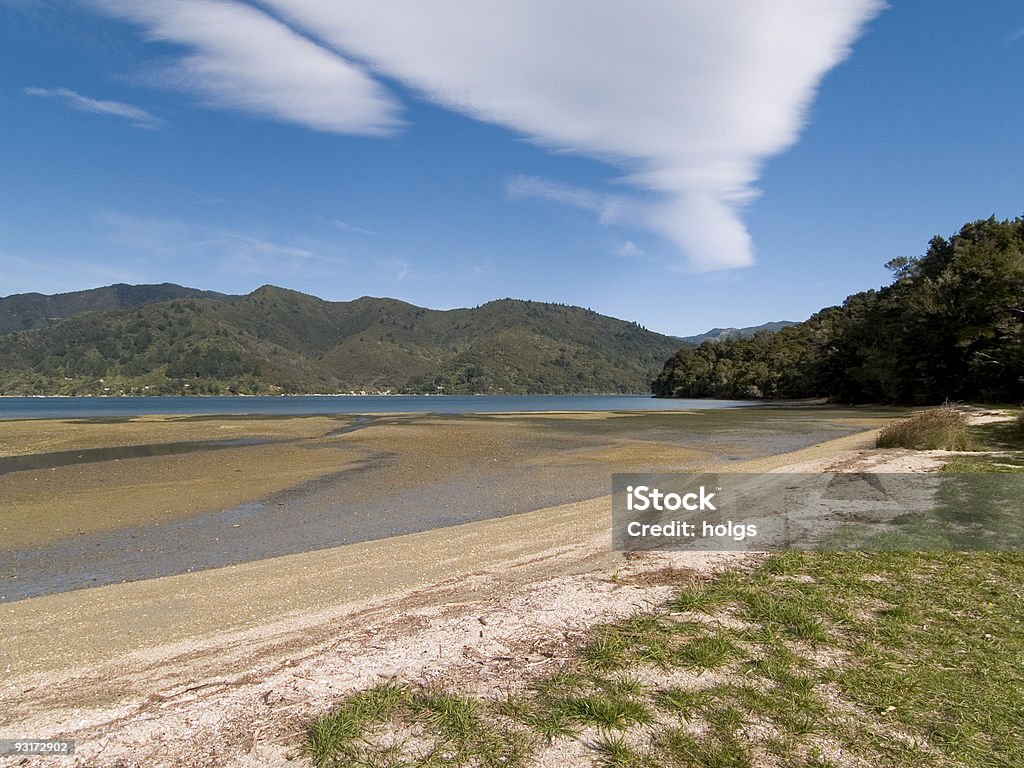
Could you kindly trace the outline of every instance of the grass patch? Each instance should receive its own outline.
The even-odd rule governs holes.
[[[1001,456],[983,455],[981,456],[959,456],[946,463],[943,467],[942,471],[947,473],[962,474],[991,473],[1002,474],[1010,474],[1024,472],[1024,456]]]
[[[700,768],[750,768],[754,765],[748,748],[735,740],[714,737],[701,738],[684,729],[676,729],[664,735],[657,743],[657,749],[660,757],[670,762],[659,762],[658,765],[700,766]]]
[[[484,707],[479,701],[445,692],[388,683],[350,697],[331,712],[320,717],[308,726],[304,748],[314,766],[321,768],[430,768],[436,766],[476,766],[490,768],[519,765],[527,749],[528,741],[524,734],[501,727],[483,713]]]
[[[683,612],[699,611],[706,612],[716,607],[724,599],[724,595],[711,589],[705,584],[696,584],[680,591],[672,602],[671,607],[674,611]]]
[[[646,688],[635,679],[627,677],[607,677],[579,672],[564,671],[536,683],[529,696],[521,697],[514,707],[505,706],[505,712],[550,741],[556,736],[569,734],[582,728],[593,726],[607,732],[624,730],[634,725],[650,723],[653,718]]]
[[[582,656],[590,665],[599,669],[608,670],[619,668],[626,663],[627,654],[631,649],[631,644],[629,639],[617,626],[599,627],[593,640],[582,649]]]
[[[556,703],[563,710],[567,719],[582,725],[593,725],[605,730],[621,730],[631,725],[647,723],[653,719],[650,711],[641,703],[629,696],[600,693],[594,695],[571,697]]]
[[[967,417],[951,405],[944,405],[939,407],[918,412],[907,418],[891,423],[882,429],[877,439],[877,448],[905,448],[919,450],[942,450],[965,451],[974,449],[974,445]]]
[[[836,549],[923,551],[1024,551],[1024,503],[1024,444],[1015,419],[976,425],[970,428],[973,452],[956,454],[944,464],[941,473],[917,476],[923,489],[934,493],[931,509],[910,511],[892,518],[887,529],[879,531],[855,523],[841,526],[832,534],[829,545]]]
[[[598,764],[606,768],[658,768],[657,764],[652,761],[649,755],[643,753],[628,744],[622,736],[600,738],[596,743],[596,750],[598,754]]]
[[[984,449],[1000,451],[1019,451],[1024,450],[1024,427],[1021,422],[1023,411],[1014,418],[1007,420],[976,425],[972,427],[972,433],[977,443]]]
[[[955,457],[943,467],[943,472],[959,474],[994,473],[1015,473],[1024,472],[1024,411],[1019,411],[1013,420],[994,422],[971,427],[973,443],[977,449],[987,452]]]
[[[616,768],[687,766],[691,768],[747,768],[768,764],[788,768],[847,768],[854,765],[903,766],[910,768],[997,768],[1024,765],[1024,708],[1020,707],[1024,656],[1024,553],[789,552],[766,560],[756,572],[727,574],[701,585],[682,583],[677,597],[662,609],[594,629],[591,638],[564,667],[500,702],[476,700],[453,693],[389,684],[352,696],[308,727],[307,750],[315,766],[529,766],[544,744],[560,739],[579,739],[592,764]],[[743,623],[718,621],[727,615]]]
[[[710,670],[720,668],[737,657],[740,651],[736,644],[724,633],[718,633],[696,638],[684,644],[676,651],[674,661],[682,667],[690,669],[705,669]]]

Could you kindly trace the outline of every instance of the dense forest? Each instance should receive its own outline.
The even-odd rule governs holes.
[[[129,395],[186,394],[285,394],[389,391],[395,393],[642,393],[681,341],[580,307],[506,299],[469,309],[437,311],[391,299],[366,297],[348,302],[332,302],[269,285],[244,296],[228,296],[167,285],[163,286],[117,286],[49,297],[29,293],[0,300],[0,316],[8,328],[30,328],[0,336],[0,394]]]
[[[782,398],[826,397],[834,401],[929,404],[947,401],[1021,402],[1024,393],[1024,218],[1002,221],[992,218],[967,224],[951,238],[934,237],[923,257],[899,257],[885,265],[894,272],[891,285],[849,296],[841,306],[826,308],[805,321],[774,333],[762,332],[748,339],[712,341],[678,350],[652,384],[655,395],[667,397]]]
[[[0,335],[32,329],[49,327],[65,319],[88,312],[125,310],[176,299],[194,298],[227,300],[238,298],[220,293],[189,288],[169,283],[152,285],[138,285],[118,284],[85,290],[53,295],[34,293],[17,294],[0,299]]]

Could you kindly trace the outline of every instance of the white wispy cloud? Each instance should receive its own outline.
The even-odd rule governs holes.
[[[149,39],[184,46],[187,52],[149,81],[196,93],[212,106],[231,108],[328,132],[368,135],[386,135],[401,125],[397,101],[360,66],[333,51],[327,50],[256,8],[231,0],[88,0],[94,7],[107,14],[141,25]]]
[[[638,200],[626,195],[602,193],[579,187],[562,184],[558,182],[533,176],[514,176],[506,183],[506,193],[513,199],[533,198],[554,202],[594,212],[602,224],[614,224],[631,225],[642,224],[646,214],[642,205]]]
[[[152,257],[171,259],[183,265],[191,261],[204,266],[215,265],[221,272],[246,275],[326,277],[335,275],[349,263],[328,244],[306,239],[300,242],[282,242],[270,239],[259,234],[175,219],[134,215],[108,209],[97,214],[95,221],[105,232],[110,242]]]
[[[374,264],[392,280],[396,282],[403,282],[422,279],[423,273],[415,268],[412,263],[406,260],[398,258],[374,259]]]
[[[616,255],[623,258],[638,258],[645,255],[644,251],[632,241],[627,240],[618,244],[615,250]]]
[[[58,99],[76,110],[93,113],[113,116],[128,120],[136,127],[153,130],[163,125],[164,121],[144,109],[120,101],[95,99],[81,94],[73,90],[61,87],[55,88],[28,87],[24,89],[27,95],[52,98]]]
[[[17,255],[0,248],[0,297],[16,293],[34,292],[55,293],[79,290],[85,285],[104,285],[121,282],[132,283],[142,282],[144,278],[136,271],[116,268],[106,263],[99,263],[84,259],[51,258],[43,254]]]
[[[262,238],[232,232],[226,233],[216,242],[208,242],[207,246],[215,244],[222,252],[220,272],[233,274],[277,276],[284,275],[330,275],[336,272],[335,268],[324,269],[324,260],[317,258],[313,251],[303,248],[273,242]],[[330,260],[334,268],[344,263],[336,260]]]
[[[334,0],[262,0],[285,19],[443,105],[514,130],[545,146],[579,153],[618,164],[633,187],[662,196],[660,202],[648,204],[647,224],[686,251],[695,269],[738,267],[754,263],[753,248],[739,214],[756,193],[754,184],[765,161],[793,144],[807,120],[807,109],[824,74],[844,58],[866,22],[882,9],[882,0],[674,0],[638,0],[627,5],[589,0],[389,0],[352,0],[340,5]]]
[[[346,0],[259,0],[276,17],[233,0],[92,0],[106,11],[144,25],[151,38],[189,47],[168,79],[204,94],[212,102],[332,132],[379,134],[397,126],[396,101],[374,77],[389,77],[440,105],[517,132],[545,147],[598,159],[620,168],[619,182],[634,188],[638,222],[668,239],[688,255],[688,268],[708,271],[754,264],[754,248],[740,215],[757,193],[756,182],[766,161],[794,144],[807,121],[809,108],[822,77],[849,54],[852,43],[883,6],[883,0],[638,0],[628,4],[589,0]],[[556,186],[537,196],[595,211],[607,223],[618,223],[618,212],[606,209],[606,195]]]
[[[333,226],[343,231],[365,235],[373,235],[376,233],[371,230],[357,226],[343,220],[337,219],[333,219],[329,221]]]

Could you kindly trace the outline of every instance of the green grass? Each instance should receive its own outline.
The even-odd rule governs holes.
[[[750,768],[754,765],[749,750],[742,744],[734,740],[715,737],[703,738],[695,736],[685,729],[677,728],[666,733],[655,744],[659,759],[672,762],[655,762],[656,765],[700,766],[700,768]]]
[[[972,442],[983,452],[955,457],[944,466],[943,472],[961,474],[994,473],[1004,474],[1024,472],[1024,411],[1020,411],[1013,420],[977,425],[971,428]]]
[[[388,683],[350,697],[333,710],[312,722],[306,732],[305,751],[316,768],[432,768],[436,766],[475,766],[493,768],[519,764],[526,751],[527,741],[524,734],[495,725],[484,713],[484,706],[477,700],[445,692]]]
[[[671,604],[671,608],[676,611],[683,612],[695,611],[706,612],[716,607],[724,597],[723,591],[711,588],[706,584],[700,583],[684,589],[678,594]]]
[[[734,659],[740,654],[738,647],[724,632],[696,638],[684,644],[675,652],[674,660],[678,665],[688,669],[707,670],[718,669]]]
[[[970,426],[967,438],[973,452],[954,455],[944,465],[940,474],[916,477],[934,492],[934,505],[929,511],[909,513],[893,518],[888,529],[882,531],[854,523],[840,526],[828,541],[830,548],[840,549],[922,551],[973,551],[1024,550],[1024,528],[1021,524],[1024,496],[1024,434],[1019,429],[1019,417],[1010,420]]]
[[[680,582],[678,595],[663,608],[593,629],[588,643],[558,672],[540,677],[501,701],[478,700],[455,693],[389,684],[350,697],[308,727],[306,747],[314,766],[526,766],[546,743],[578,738],[594,764],[614,768],[747,768],[768,764],[788,768],[846,768],[850,766],[929,768],[1008,768],[1024,764],[1024,672],[1024,553],[788,552],[768,559],[754,572],[729,572],[710,582]],[[420,736],[398,744],[380,736],[386,730]]]
[[[950,405],[946,405],[918,412],[907,418],[891,423],[882,429],[877,439],[877,448],[906,448],[920,450],[945,450],[964,451],[973,449],[974,443],[966,415]]]
[[[990,473],[1001,474],[1010,474],[1024,472],[1024,457],[1018,456],[1001,456],[983,455],[981,456],[968,456],[956,457],[943,467],[943,472],[961,474]]]
[[[657,764],[653,762],[648,754],[640,751],[628,744],[622,736],[602,737],[596,741],[596,750],[598,754],[598,764],[606,768],[657,768]]]
[[[1008,420],[976,425],[971,427],[972,436],[977,445],[982,449],[994,451],[1019,451],[1024,450],[1024,411],[1020,411],[1015,417]]]

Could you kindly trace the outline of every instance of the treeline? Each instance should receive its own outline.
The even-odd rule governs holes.
[[[134,291],[156,303],[118,311],[80,311],[80,306],[104,305],[109,289],[55,297],[17,296],[0,301],[13,328],[48,311],[60,320],[27,330],[0,335],[0,394],[18,395],[297,394],[359,391],[404,393],[495,394],[643,392],[679,341],[582,308],[514,300],[494,301],[475,309],[431,310],[391,299],[362,298],[349,302],[330,302],[270,285],[245,296],[202,295],[162,301],[158,291]],[[179,291],[202,292],[171,286]]]
[[[876,402],[929,405],[947,400],[1003,402],[1024,401],[1024,218],[1002,221],[992,218],[967,224],[952,238],[933,237],[924,256],[897,258],[885,265],[895,273],[891,285],[849,296],[841,306],[824,309],[806,321],[776,332],[682,348],[671,358],[651,386],[655,395],[667,397],[783,398],[825,397],[838,402]]]

